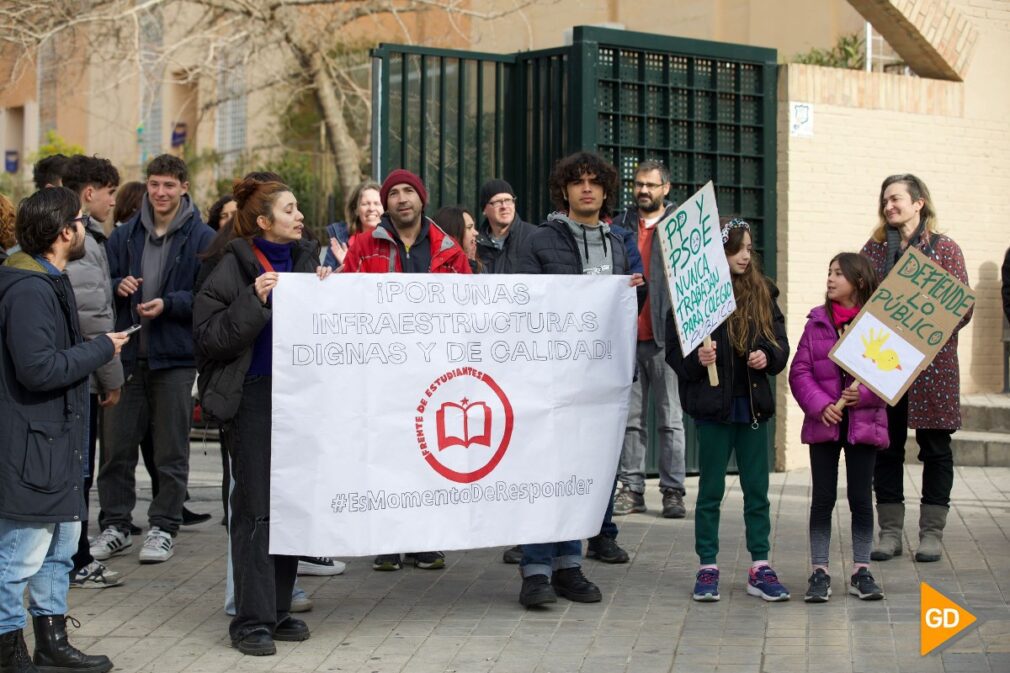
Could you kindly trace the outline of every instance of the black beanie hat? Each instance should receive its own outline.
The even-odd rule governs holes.
[[[507,181],[500,179],[492,179],[483,184],[480,191],[480,199],[479,210],[483,211],[491,199],[498,194],[507,193],[515,198],[515,193],[512,187]]]

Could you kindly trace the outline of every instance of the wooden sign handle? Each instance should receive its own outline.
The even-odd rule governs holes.
[[[845,401],[844,398],[840,398],[833,406],[835,410],[841,412],[845,405]],[[854,391],[858,391],[859,381],[855,380],[848,388],[849,390]]]
[[[707,366],[709,381],[711,386],[715,387],[719,385],[719,379],[715,362]],[[711,348],[712,344],[711,336],[704,336],[703,345],[707,348]]]

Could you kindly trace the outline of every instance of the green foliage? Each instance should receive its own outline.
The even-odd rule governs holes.
[[[865,66],[865,48],[863,35],[857,33],[841,36],[835,46],[828,50],[813,48],[809,51],[795,56],[792,61],[797,63],[829,67],[862,70]]]
[[[34,187],[29,180],[24,180],[21,173],[14,174],[3,172],[0,175],[0,192],[12,201],[15,206],[26,196],[30,194]]]
[[[31,154],[28,158],[28,162],[33,164],[39,160],[46,157],[61,154],[65,156],[70,156],[84,153],[84,147],[69,142],[62,137],[53,130],[49,130],[45,136],[45,142],[41,144],[37,152]]]

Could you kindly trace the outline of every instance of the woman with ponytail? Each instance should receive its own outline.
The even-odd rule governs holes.
[[[233,558],[236,612],[229,629],[233,646],[248,655],[267,655],[276,653],[275,640],[298,641],[309,638],[307,624],[288,615],[299,558],[269,555],[269,512],[271,409],[272,291],[283,272],[317,273],[323,279],[331,270],[318,265],[318,247],[303,240],[303,218],[294,195],[287,186],[277,180],[261,181],[249,175],[232,190],[238,208],[233,225],[233,238],[224,245],[222,256],[194,299],[194,331],[202,408],[223,427],[223,442],[231,457],[234,488],[231,499],[230,539]]]

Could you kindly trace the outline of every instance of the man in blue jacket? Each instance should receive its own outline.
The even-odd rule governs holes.
[[[81,335],[74,293],[64,272],[67,263],[85,255],[85,234],[78,196],[67,188],[55,187],[38,191],[21,202],[16,219],[16,235],[21,248],[0,266],[0,410],[0,530],[0,671],[26,673],[39,670],[84,670],[103,673],[113,667],[106,656],[88,656],[68,644],[66,630],[67,593],[85,507],[83,494],[84,452],[87,448],[89,375],[116,355],[129,338],[121,333],[107,333],[85,341]],[[26,623],[22,599],[27,584],[36,644],[33,662],[29,657],[22,633]]]
[[[192,411],[192,389],[196,374],[192,334],[192,310],[193,288],[200,264],[199,254],[207,248],[215,233],[202,220],[188,193],[188,173],[184,161],[171,155],[159,155],[147,167],[147,191],[137,214],[113,232],[106,244],[117,312],[116,325],[119,330],[140,323],[139,335],[121,355],[126,379],[119,404],[106,410],[102,445],[103,455],[97,481],[101,508],[100,523],[103,530],[91,547],[91,555],[100,562],[133,547],[130,530],[136,498],[134,473],[138,459],[138,448],[147,430],[151,430],[159,488],[148,510],[150,528],[139,555],[140,563],[166,562],[174,554],[174,538],[181,523],[189,470],[189,433]]]

